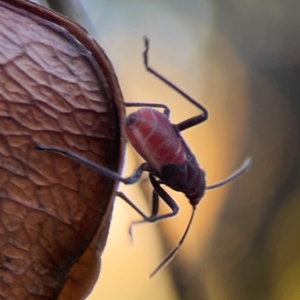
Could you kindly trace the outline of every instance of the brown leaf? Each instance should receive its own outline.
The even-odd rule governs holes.
[[[36,150],[36,143],[55,146],[68,149],[108,168],[119,171],[124,150],[124,109],[122,96],[113,70],[103,51],[88,35],[82,28],[69,20],[49,10],[29,2],[18,0],[0,0],[0,215],[0,299],[73,299],[83,299],[91,290],[98,276],[100,265],[100,257],[106,242],[114,196],[115,182],[96,172],[61,155]]]

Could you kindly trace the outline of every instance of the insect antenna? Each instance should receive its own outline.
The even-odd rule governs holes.
[[[170,263],[182,245],[188,233],[194,218],[195,213],[196,209],[196,206],[193,206],[193,209],[189,222],[183,235],[177,246],[167,255],[156,269],[150,274],[150,278],[152,277],[163,268]]]
[[[196,209],[196,206],[193,206],[193,209],[189,222],[183,235],[177,246],[167,255],[156,269],[150,274],[150,278],[152,277],[163,268],[170,263],[184,242],[193,221]],[[233,180],[234,180],[246,172],[249,168],[251,164],[252,160],[249,156],[238,169],[229,176],[223,180],[215,184],[206,187],[206,189],[213,189],[224,185]]]
[[[247,157],[243,163],[240,168],[239,168],[229,176],[221,181],[212,185],[206,187],[206,190],[211,189],[213,189],[224,185],[231,181],[235,180],[237,178],[246,172],[249,168],[251,164],[252,160],[250,157]]]

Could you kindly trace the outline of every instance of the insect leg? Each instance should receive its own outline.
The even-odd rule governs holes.
[[[152,203],[152,207],[151,214],[149,217],[145,215],[139,214],[143,216],[143,220],[132,222],[129,228],[129,234],[131,238],[133,237],[132,232],[133,225],[139,224],[147,222],[156,222],[152,219],[156,220],[154,219],[157,217],[159,206],[159,197],[156,191],[154,190],[153,189]]]
[[[118,173],[112,171],[104,167],[74,153],[74,152],[50,146],[46,146],[39,144],[37,144],[37,148],[38,150],[49,151],[65,155],[74,160],[85,165],[110,178],[124,183],[125,184],[132,184],[136,182],[140,179],[142,174],[144,171],[148,171],[147,163],[143,163],[135,170],[134,174],[126,178],[121,177]]]
[[[129,230],[130,234],[132,232],[132,228],[134,225],[143,223],[148,222],[153,223],[163,219],[169,218],[175,216],[179,212],[179,208],[177,204],[163,188],[161,188],[160,183],[155,179],[153,175],[150,174],[149,177],[154,189],[152,201],[152,212],[150,216],[148,217],[144,217],[143,215],[143,220],[137,221],[132,223]],[[161,197],[164,202],[171,208],[172,212],[161,215],[158,216],[159,197]]]
[[[133,203],[126,195],[122,192],[117,191],[116,193],[116,197],[117,196],[122,199],[130,206],[139,214],[145,219],[147,219],[147,218],[146,214]]]
[[[139,208],[122,192],[116,192],[116,195],[122,199],[136,211],[143,219],[142,221],[138,221],[131,224],[129,228],[129,233],[131,240],[133,239],[132,230],[132,225],[137,223],[150,222],[147,220],[152,218],[151,217],[156,216],[157,216],[159,204],[159,198],[157,194],[154,189],[153,193],[152,204],[152,211],[150,217],[147,216],[146,215],[143,211]]]
[[[170,109],[165,104],[157,103],[151,103],[133,102],[125,102],[125,106],[128,107],[148,107],[163,108],[164,110],[163,114],[164,113],[169,119],[170,113]]]
[[[160,74],[151,67],[149,66],[148,61],[149,43],[149,39],[146,37],[144,37],[145,47],[145,49],[143,53],[144,64],[146,68],[146,70],[155,76],[166,84],[177,92],[187,100],[201,110],[203,110],[201,114],[190,118],[177,124],[176,125],[179,131],[182,131],[189,128],[201,123],[208,119],[208,112],[206,108],[195,100],[181,89],[171,82],[166,78]]]

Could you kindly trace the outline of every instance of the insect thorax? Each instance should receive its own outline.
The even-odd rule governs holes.
[[[205,178],[205,173],[199,166],[193,154],[189,152],[187,159],[185,163],[180,165],[176,164],[168,164],[162,167],[161,174],[161,178],[162,182],[171,188],[177,191],[184,193],[190,202],[193,206],[197,205],[204,194],[206,185]]]

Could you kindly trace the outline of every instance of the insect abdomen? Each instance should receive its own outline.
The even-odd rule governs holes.
[[[135,149],[153,168],[159,172],[161,171],[161,167],[169,163],[182,164],[186,161],[186,152],[183,144],[173,126],[165,115],[154,109],[150,108],[143,108],[128,116],[126,123],[126,133],[130,142]]]

